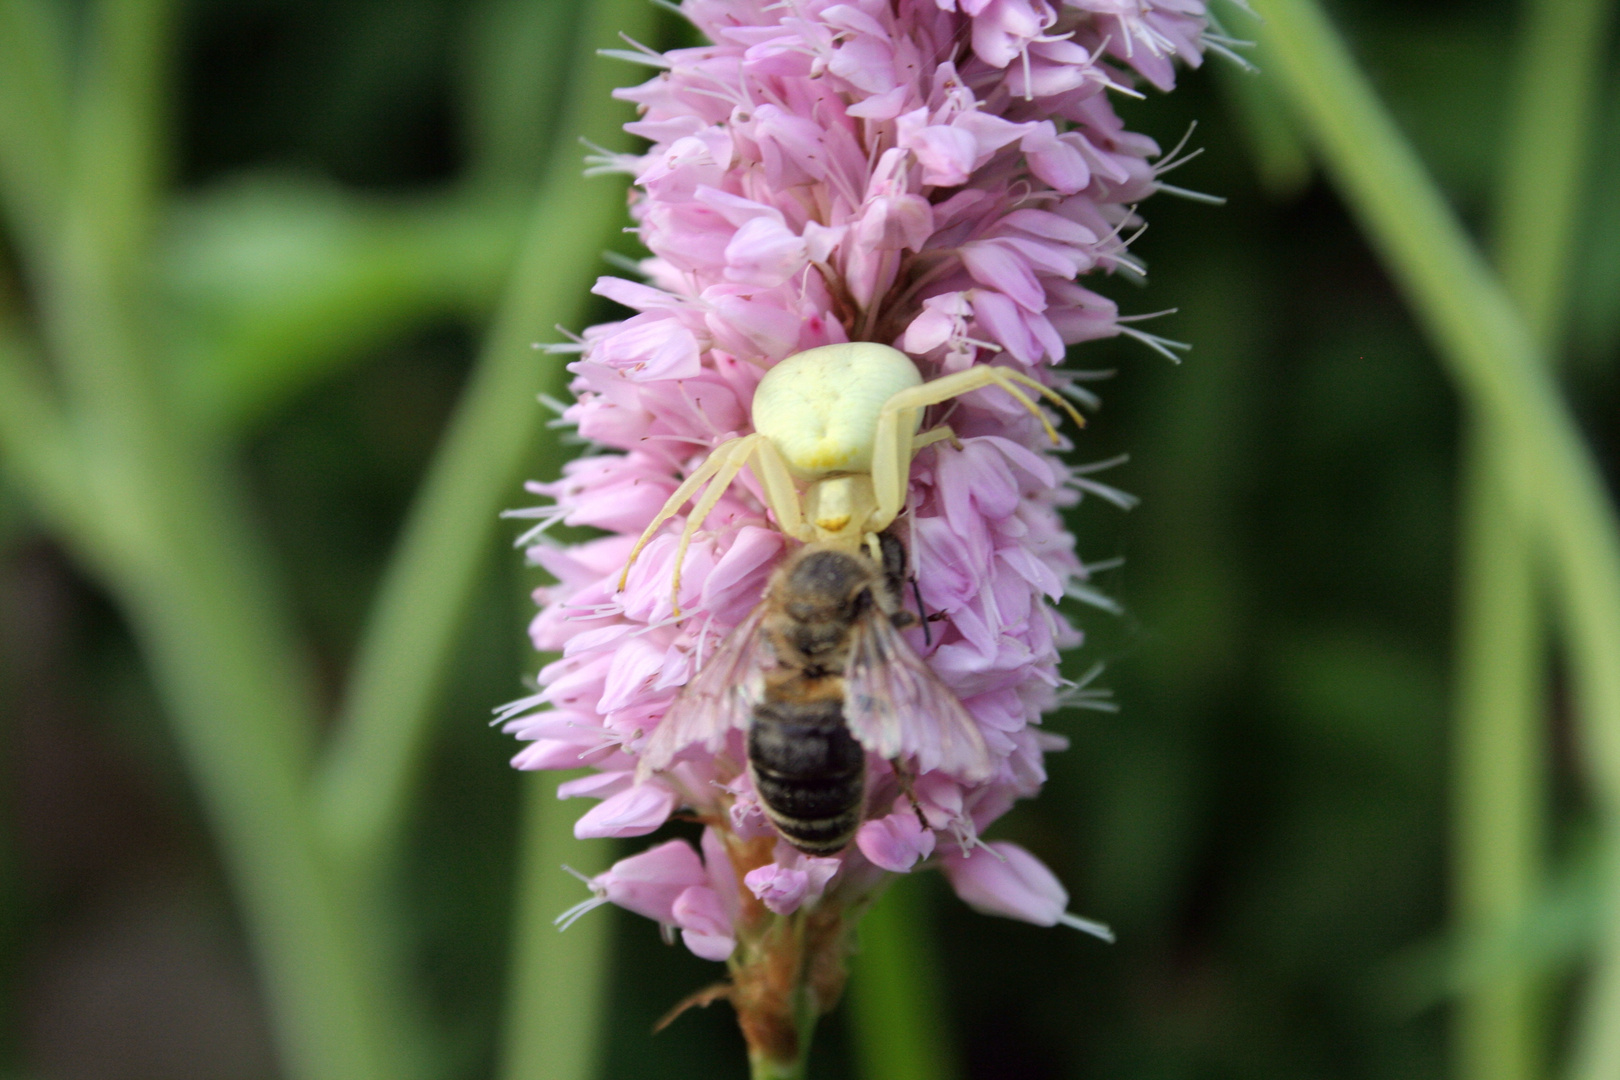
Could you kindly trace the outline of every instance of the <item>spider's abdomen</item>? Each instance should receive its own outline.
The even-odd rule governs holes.
[[[921,385],[922,378],[914,363],[898,350],[868,341],[816,347],[785,359],[768,371],[757,387],[752,407],[753,428],[772,442],[794,474],[801,480],[814,480],[838,473],[870,472],[878,415],[883,405],[898,392]]]

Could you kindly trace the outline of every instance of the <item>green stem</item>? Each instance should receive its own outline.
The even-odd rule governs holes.
[[[39,0],[0,0],[0,202],[11,233],[25,257],[37,258],[47,249],[60,215],[61,194],[68,174],[68,67],[61,13]]]
[[[940,992],[941,984],[925,899],[920,890],[925,883],[915,874],[897,879],[860,921],[858,954],[853,958],[848,995],[859,1075],[866,1080],[946,1080],[959,1075]]]
[[[402,1074],[391,1013],[373,957],[364,953],[363,914],[347,901],[338,876],[324,859],[305,780],[308,762],[305,733],[314,721],[289,672],[277,663],[279,643],[252,617],[264,607],[252,580],[256,569],[243,559],[222,499],[196,489],[196,477],[170,473],[141,490],[138,497],[177,523],[131,572],[120,574],[115,586],[150,662],[236,888],[264,975],[287,1074],[305,1080],[397,1080]],[[174,497],[187,488],[192,498]]]
[[[1515,513],[1533,529],[1550,554],[1557,607],[1567,637],[1584,753],[1595,799],[1611,844],[1620,842],[1620,663],[1620,530],[1602,480],[1530,332],[1379,103],[1325,17],[1310,0],[1262,0],[1258,7],[1276,66],[1352,209],[1400,284],[1470,407],[1513,465],[1510,487]],[[1620,1073],[1620,907],[1610,903],[1612,926],[1599,950],[1596,978],[1583,1011],[1574,1073],[1576,1080],[1606,1080]]]
[[[321,783],[323,818],[335,849],[345,861],[385,862],[398,837],[457,629],[482,566],[496,548],[497,512],[523,498],[516,484],[540,447],[547,472],[555,469],[564,452],[535,400],[538,392],[562,393],[566,377],[561,361],[536,353],[533,343],[553,335],[553,324],[579,318],[599,257],[625,219],[623,187],[613,180],[581,181],[578,159],[565,152],[539,197],[511,283],[470,382],[414,506],[374,607]],[[592,55],[573,87],[575,120],[565,128],[608,147],[623,146],[627,138],[617,127],[623,107],[608,96],[625,74],[622,63]],[[604,0],[590,8],[591,17],[581,42],[592,48],[613,43],[618,30],[644,37],[655,10],[646,0]]]
[[[401,1075],[393,1056],[399,1040],[385,1033],[391,1013],[373,962],[359,950],[364,922],[342,893],[321,853],[305,782],[315,721],[308,681],[263,571],[263,561],[220,462],[190,451],[161,424],[162,413],[141,415],[142,386],[126,399],[104,398],[80,408],[81,430],[96,429],[103,437],[86,441],[84,488],[94,496],[93,514],[108,534],[72,535],[121,602],[151,667],[233,879],[269,990],[272,1012],[289,1075],[307,1080],[392,1080]],[[89,281],[72,290],[78,316],[96,325],[84,338],[109,347],[123,341],[123,353],[138,367],[142,342],[121,323],[119,307]]]
[[[47,523],[63,535],[78,537],[79,546],[104,570],[110,557],[110,542],[98,518],[84,497],[83,480],[71,430],[32,353],[13,327],[0,323],[0,465]]]
[[[1496,260],[1503,283],[1517,302],[1532,333],[1553,352],[1565,319],[1587,173],[1606,70],[1603,62],[1614,5],[1610,0],[1531,0],[1521,35],[1522,51],[1515,80],[1496,219]]]
[[[805,1080],[808,1073],[808,1062],[819,1015],[808,988],[801,983],[795,990],[793,1001],[796,1032],[796,1056],[791,1060],[774,1059],[759,1048],[750,1047],[749,1058],[751,1080]],[[792,924],[795,934],[802,935],[805,924],[802,911]]]
[[[1545,794],[1545,664],[1532,551],[1509,501],[1497,444],[1471,423],[1465,437],[1457,660],[1454,835],[1456,918],[1464,940],[1481,940],[1522,924],[1541,887]],[[1542,978],[1520,971],[1508,971],[1467,991],[1458,1002],[1456,1046],[1457,1075],[1465,1080],[1527,1080],[1542,1074]]]
[[[1437,345],[1461,392],[1480,412],[1516,463],[1513,488],[1516,506],[1533,521],[1554,555],[1560,611],[1569,624],[1577,691],[1586,717],[1587,763],[1594,773],[1596,796],[1606,814],[1620,812],[1620,666],[1611,662],[1620,652],[1620,534],[1599,473],[1526,327],[1360,76],[1320,12],[1306,0],[1260,0],[1273,52],[1347,197]]]
[[[808,1052],[806,1045],[806,1053],[795,1060],[790,1062],[779,1061],[762,1054],[750,1053],[750,1080],[805,1080]]]
[[[160,194],[167,59],[173,11],[166,3],[110,0],[94,9],[81,106],[74,133],[74,174],[64,193],[62,234],[39,270],[43,327],[64,376],[70,407],[60,441],[32,469],[40,491],[63,483],[62,470],[75,467],[83,510],[60,498],[68,536],[117,596],[147,657],[237,890],[264,975],[288,1075],[306,1080],[394,1080],[401,1075],[378,979],[361,953],[360,913],[345,903],[321,854],[305,785],[315,721],[309,680],[222,461],[198,451],[167,407],[143,316],[149,238]]]
[[[1465,440],[1457,690],[1456,881],[1458,916],[1465,937],[1483,937],[1526,921],[1541,885],[1546,796],[1547,691],[1534,550],[1512,509],[1508,466],[1482,422],[1473,422]],[[1601,89],[1600,65],[1608,0],[1534,0],[1528,5],[1496,217],[1497,263],[1505,284],[1537,338],[1551,350],[1560,338],[1591,124]],[[1529,1080],[1544,1073],[1545,979],[1520,970],[1479,986],[1458,1002],[1458,1074],[1470,1080]]]
[[[599,1075],[612,913],[590,912],[561,933],[553,923],[556,916],[587,896],[579,882],[560,869],[565,862],[589,877],[606,869],[612,848],[603,841],[578,842],[573,835],[574,809],[556,797],[558,783],[570,777],[553,774],[524,775],[524,825],[503,1060],[499,1075],[505,1080],[590,1080]]]

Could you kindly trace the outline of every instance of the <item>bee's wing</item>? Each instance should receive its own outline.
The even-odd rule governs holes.
[[[995,764],[976,721],[957,697],[912,649],[886,615],[874,609],[856,623],[852,631],[851,652],[846,673],[845,720],[853,736],[867,749],[887,759],[913,755],[921,772],[939,769],[971,784],[986,780],[995,772]]]
[[[759,605],[724,638],[702,668],[685,684],[653,732],[641,753],[637,770],[638,782],[667,767],[681,750],[700,741],[717,753],[728,731],[746,727],[763,688],[763,671],[775,661],[759,630],[767,612],[765,603]]]

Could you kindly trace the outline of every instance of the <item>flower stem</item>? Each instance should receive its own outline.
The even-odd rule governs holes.
[[[1567,638],[1584,754],[1607,844],[1620,850],[1620,663],[1620,530],[1602,480],[1531,333],[1376,98],[1319,8],[1309,0],[1261,0],[1262,29],[1283,79],[1334,177],[1429,334],[1478,422],[1503,446],[1503,459],[1514,463],[1510,485],[1513,511],[1550,554],[1557,609]],[[1581,1080],[1620,1076],[1620,902],[1613,902],[1584,1009],[1572,1077]]]
[[[105,573],[112,559],[112,543],[105,528],[85,496],[76,446],[69,424],[29,346],[7,312],[0,312],[0,467],[33,504],[35,512],[62,536],[71,538],[81,556]]]
[[[1614,8],[1613,0],[1528,0],[1521,36],[1522,44],[1496,210],[1496,260],[1503,281],[1534,335],[1554,353],[1565,321],[1589,161],[1605,73],[1603,61]]]
[[[546,471],[554,471],[564,452],[535,401],[538,392],[560,393],[566,378],[561,361],[535,353],[534,343],[552,334],[552,324],[578,319],[601,251],[625,218],[623,186],[612,180],[581,181],[578,158],[565,151],[539,196],[507,293],[486,340],[479,361],[414,505],[380,590],[352,674],[347,698],[321,780],[323,821],[340,858],[362,865],[386,862],[400,826],[456,633],[480,570],[495,548],[498,511],[519,498],[518,482],[539,447]],[[573,118],[565,130],[613,148],[628,139],[617,126],[625,107],[610,98],[624,65],[592,54],[572,87]],[[656,9],[644,0],[605,0],[591,6],[580,52],[615,43],[615,31],[645,37]]]
[[[807,987],[801,985],[796,992],[794,1002],[794,1017],[797,1037],[795,1044],[796,1052],[791,1059],[773,1056],[757,1047],[751,1046],[749,1055],[751,1080],[804,1080],[815,1028],[819,1015]]]
[[[805,1080],[808,1051],[808,1044],[806,1039],[804,1052],[794,1061],[779,1061],[760,1053],[750,1052],[750,1080]]]
[[[1456,727],[1456,913],[1464,936],[1482,937],[1525,923],[1542,885],[1548,729],[1545,644],[1541,626],[1536,552],[1511,505],[1511,468],[1481,417],[1472,420],[1465,435]],[[1583,183],[1587,136],[1598,97],[1607,0],[1532,0],[1527,9],[1496,218],[1497,263],[1506,286],[1536,337],[1551,353],[1559,342]],[[1545,1072],[1545,978],[1521,969],[1466,992],[1459,1004],[1456,1055],[1459,1076],[1472,1080],[1531,1080]]]

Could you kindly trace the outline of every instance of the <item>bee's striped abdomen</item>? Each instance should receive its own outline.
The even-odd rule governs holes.
[[[840,694],[812,700],[781,701],[768,698],[757,705],[748,732],[748,757],[754,784],[764,810],[779,832],[795,847],[811,855],[829,855],[847,847],[862,819],[865,754],[845,725]]]

